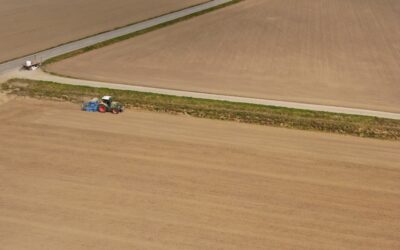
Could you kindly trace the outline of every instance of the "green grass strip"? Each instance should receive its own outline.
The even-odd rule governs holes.
[[[160,17],[166,15],[176,12],[178,12],[185,9],[198,6],[206,3],[211,1],[212,0],[208,1],[207,1],[189,6],[181,9],[171,11],[167,13],[163,13],[163,14],[145,19],[125,25],[121,26],[108,30],[93,34],[83,37],[70,41],[62,43],[59,44],[48,48],[37,51],[33,53],[23,55],[13,58],[2,61],[0,63],[6,63],[17,59],[22,58],[29,56],[34,56],[34,55],[44,51],[59,47],[60,46],[75,42],[98,35],[123,28],[137,24],[143,22]]]
[[[342,114],[269,106],[202,99],[164,95],[131,91],[70,85],[22,79],[12,79],[5,83],[1,86],[2,90],[17,95],[48,99],[62,99],[76,103],[79,103],[90,98],[111,95],[124,104],[129,108],[137,108],[145,110],[168,113],[189,115],[194,117],[233,121],[278,127],[291,128],[305,130],[319,131],[363,137],[393,140],[400,140],[400,121],[396,120],[364,116]]]

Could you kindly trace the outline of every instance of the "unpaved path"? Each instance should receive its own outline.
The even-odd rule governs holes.
[[[129,74],[129,77],[135,77],[136,80],[128,80],[128,83],[135,86],[126,86],[119,84],[108,84],[101,82],[65,79],[52,76],[39,75],[35,74],[27,77],[35,77],[32,79],[44,79],[63,83],[80,84],[80,85],[95,86],[141,91],[191,97],[239,102],[286,107],[332,112],[372,116],[395,119],[399,119],[398,106],[396,102],[397,98],[398,89],[395,85],[393,89],[389,88],[384,88],[373,91],[368,91],[368,96],[381,99],[380,103],[387,102],[391,104],[388,106],[376,105],[369,102],[368,98],[363,98],[363,96],[357,96],[349,93],[347,87],[342,89],[338,92],[330,91],[328,87],[323,90],[331,95],[331,98],[315,99],[312,98],[298,99],[300,101],[284,101],[292,99],[288,90],[284,90],[288,85],[279,83],[278,89],[275,88],[275,95],[271,89],[261,86],[262,89],[256,90],[257,94],[264,93],[266,88],[268,93],[275,97],[271,99],[267,98],[253,98],[243,89],[231,92],[231,91],[235,89],[230,86],[227,88],[221,85],[225,90],[219,91],[208,89],[211,92],[205,91],[180,91],[184,89],[191,89],[191,87],[185,83],[191,82],[197,77],[203,75],[204,72],[212,72],[208,70],[201,72],[190,73],[191,79],[185,82],[184,85],[173,85],[178,82],[174,80],[174,84],[170,85],[171,81],[166,81],[160,85],[169,86],[169,87],[156,88],[148,87],[143,87],[143,85],[151,85],[155,82],[148,84],[139,77],[140,74],[133,73],[129,70],[124,72]],[[178,12],[125,28],[110,32],[55,48],[41,53],[44,59],[62,54],[75,49],[84,47],[88,45],[134,31],[173,19],[227,2],[230,2],[227,0],[215,0],[201,5]],[[24,60],[31,58],[27,57],[28,58],[23,58],[3,64],[0,64],[0,80],[5,78],[4,76],[4,72],[8,73],[16,68],[20,67]],[[367,107],[365,108],[353,108],[355,103],[343,102],[344,105],[338,105],[342,102],[335,102],[342,98],[344,95],[354,100],[368,103],[368,105],[360,105],[360,107]],[[257,0],[245,1],[245,3],[249,4],[249,9],[253,9],[261,4],[265,4],[266,3]],[[150,72],[145,73],[146,77],[159,77],[162,72],[159,68]],[[106,49],[114,51],[105,54],[112,55],[117,52],[120,53],[120,51],[115,51],[115,46],[126,46],[132,41],[127,41],[127,42],[109,47]],[[70,70],[74,71],[74,68],[80,63],[84,63],[79,56],[78,62],[71,64],[70,60],[66,63]],[[164,41],[168,36],[164,35],[166,31],[161,31],[155,32],[158,37],[157,41]],[[304,93],[322,87],[317,84],[312,83],[309,90],[303,88],[300,92]],[[100,67],[95,67],[95,73],[88,73],[89,71],[85,72],[91,76],[87,78],[98,78],[100,73],[98,71]],[[188,22],[191,25],[198,25],[203,26],[204,18],[197,22],[193,20]],[[192,32],[193,29],[187,30],[187,25],[183,24],[178,24],[178,32],[181,26],[185,32]],[[121,79],[124,77],[119,70],[126,70],[125,66],[119,68],[111,78],[119,74],[122,78],[117,79]],[[168,63],[164,63],[163,65],[167,66],[173,61],[177,62],[180,57],[187,53],[180,53],[179,57],[175,56],[173,60]],[[216,13],[212,13],[206,16],[215,18],[222,13],[227,13],[224,11]],[[243,3],[235,7],[229,8],[230,12],[240,10]],[[212,93],[225,93],[226,89],[235,95],[211,94]],[[231,81],[234,74],[230,76],[222,76],[227,80]],[[390,92],[390,98],[385,98],[383,92]],[[204,50],[204,52],[208,52],[212,49],[216,49],[212,46],[208,46],[208,50]],[[245,84],[240,84],[241,88],[247,88],[247,80]],[[383,9],[386,10],[388,5],[390,6],[390,0],[384,0],[389,2]],[[103,60],[106,61],[112,61],[114,66],[118,63],[114,60]],[[104,70],[100,70],[102,74],[107,72],[110,68]],[[205,84],[210,84],[214,86],[212,87],[218,86],[209,81]],[[351,89],[366,89],[360,85],[359,87]],[[139,39],[147,39],[147,36],[155,36],[153,35],[147,35],[143,38],[136,38]],[[159,56],[163,54],[151,53],[149,55],[155,55]],[[181,90],[172,90],[171,87],[175,87]],[[66,69],[63,61],[61,68]],[[332,105],[320,105],[326,102]],[[193,69],[199,70],[198,66],[194,66]],[[88,70],[84,67],[77,67],[80,69]],[[120,80],[121,83],[126,83],[126,80]],[[20,73],[12,75],[15,76],[20,76]],[[209,61],[213,57],[208,57],[207,61]],[[175,30],[171,27],[166,30]],[[235,49],[236,52],[241,51],[240,49]],[[241,62],[246,62],[249,60],[241,60]],[[178,40],[180,41],[183,36],[180,36]],[[56,64],[56,69],[61,64]],[[370,3],[374,3],[374,0],[370,0]],[[154,61],[151,65],[157,65]],[[124,60],[123,56],[119,57],[123,59],[118,61]],[[218,63],[219,65],[223,65],[225,63]],[[229,43],[233,40],[229,38]],[[185,67],[179,67],[179,69],[183,69]],[[250,12],[247,8],[246,13]],[[230,60],[223,59],[225,62]],[[304,4],[303,0],[299,2]],[[187,72],[186,70],[178,72]],[[280,97],[276,95],[279,92]],[[391,99],[394,95],[395,99]],[[128,56],[129,53],[124,53]],[[261,7],[259,10],[263,10]],[[140,47],[139,49],[145,48]],[[153,49],[157,46],[151,48]],[[106,65],[111,65],[107,63]]]
[[[26,60],[33,60],[33,58],[44,60],[64,54],[73,51],[108,40],[148,28],[173,20],[186,16],[232,1],[233,0],[211,0],[211,1],[188,8],[141,22],[121,28],[85,38],[78,41],[71,42],[49,49],[20,58],[4,63],[0,63],[0,75],[4,72],[18,68],[20,68]],[[146,3],[150,3],[148,0]],[[112,1],[110,4],[114,4]]]
[[[106,82],[92,81],[69,78],[57,76],[45,73],[41,70],[37,70],[32,72],[26,71],[14,71],[10,72],[6,75],[4,75],[5,79],[18,78],[23,78],[37,80],[48,81],[67,84],[94,87],[109,88],[113,89],[128,90],[143,92],[162,94],[168,95],[189,97],[214,100],[218,100],[234,102],[245,103],[283,107],[309,110],[329,112],[359,115],[370,116],[400,120],[400,113],[395,113],[361,109],[313,104],[294,102],[289,102],[265,99],[251,98],[236,96],[219,95],[206,93],[170,89],[146,87]]]
[[[218,11],[119,43],[72,58],[50,66],[50,70],[76,78],[107,82],[114,82],[152,87],[256,98],[344,107],[400,113],[400,0],[247,0],[240,3]]]
[[[153,113],[131,111],[117,115],[80,112],[78,105],[22,99],[0,106],[0,245],[3,250],[82,249],[186,249],[253,249],[400,249],[400,143],[300,131]]]
[[[207,1],[207,0],[117,0],[109,1],[87,0],[30,0],[26,1],[6,0],[0,1],[0,32],[1,36],[0,49],[0,62],[23,56],[35,52],[88,36],[140,21]]]

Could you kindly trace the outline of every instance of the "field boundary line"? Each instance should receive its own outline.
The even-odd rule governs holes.
[[[40,99],[61,100],[79,103],[92,98],[110,95],[114,96],[127,107],[157,112],[188,115],[192,117],[232,121],[277,127],[325,132],[380,139],[395,140],[400,140],[400,120],[380,118],[376,117],[310,110],[244,102],[240,102],[240,99],[225,99],[215,94],[218,98],[210,99],[210,94],[201,97],[201,93],[195,93],[190,96],[186,93],[180,95],[169,90],[161,90],[145,88],[134,88],[128,85],[112,85],[104,83],[91,86],[82,82],[72,82],[60,83],[49,80],[36,80],[20,78],[13,78],[1,85],[1,90],[13,95],[31,97]]]
[[[26,60],[30,60],[34,57],[38,58],[46,64],[59,60],[95,49],[109,45],[113,43],[128,39],[138,35],[186,20],[230,5],[236,3],[243,1],[244,0],[211,0],[207,2],[202,3],[176,11],[123,27],[108,31],[75,41],[69,42],[62,45],[21,57],[4,63],[0,63],[0,74],[20,68]]]
[[[41,81],[46,81],[79,86],[83,86],[99,88],[106,88],[120,90],[126,90],[174,96],[196,98],[210,100],[224,101],[240,103],[289,108],[305,110],[325,112],[374,117],[397,120],[400,120],[400,113],[389,112],[354,108],[335,106],[305,103],[256,98],[208,93],[192,91],[179,90],[162,88],[148,87],[137,85],[131,85],[116,83],[87,80],[73,78],[49,74],[40,70],[37,70],[32,72],[20,71],[9,75],[7,79],[16,78],[20,78]]]
[[[11,61],[29,56],[33,56],[41,52],[43,52],[47,50],[59,47],[73,42],[77,42],[91,37],[103,34],[109,32],[124,28],[130,26],[156,18],[176,12],[189,8],[193,7],[206,3],[210,2],[213,0],[209,0],[201,3],[196,4],[175,10],[164,13],[159,15],[134,22],[124,25],[120,26],[107,30],[88,35],[72,40],[65,42],[43,49],[37,51],[12,58],[0,62],[0,64],[6,63]]]

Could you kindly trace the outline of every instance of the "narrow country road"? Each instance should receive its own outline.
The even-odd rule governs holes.
[[[64,84],[85,86],[135,91],[169,95],[205,99],[226,101],[233,102],[254,104],[274,106],[309,110],[348,114],[355,115],[372,116],[376,117],[400,120],[400,113],[395,113],[385,112],[343,107],[322,105],[301,103],[252,98],[235,96],[221,95],[188,91],[177,90],[158,88],[136,86],[114,83],[109,83],[69,78],[48,74],[40,70],[32,71],[19,71],[17,70],[6,75],[7,79],[16,78],[20,78],[44,81],[50,81]]]
[[[213,0],[202,4],[191,7],[175,12],[141,22],[132,25],[79,40],[27,56],[4,63],[0,63],[0,82],[13,78],[25,78],[35,80],[51,81],[66,84],[108,88],[124,90],[128,90],[153,93],[197,98],[254,104],[275,106],[308,110],[329,112],[358,115],[370,116],[400,120],[400,113],[394,113],[334,106],[301,103],[281,101],[253,98],[234,96],[220,95],[186,91],[126,85],[115,83],[108,83],[67,78],[47,74],[40,70],[30,72],[18,71],[26,60],[32,60],[33,56],[38,59],[45,60],[70,52],[105,41],[121,36],[149,28],[161,24],[205,10],[233,1],[231,0]]]
[[[102,42],[118,37],[156,26],[165,23],[209,9],[233,1],[231,0],[213,0],[208,2],[191,7],[178,11],[157,17],[131,25],[96,35],[76,41],[75,41],[36,53],[0,64],[0,75],[8,71],[21,67],[25,61],[32,60],[35,56],[37,60],[45,60],[71,52],[80,49]]]

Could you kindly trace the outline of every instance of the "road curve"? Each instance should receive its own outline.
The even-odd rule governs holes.
[[[156,26],[157,25],[165,23],[209,9],[233,1],[231,0],[211,0],[211,1],[181,10],[157,17],[148,20],[124,27],[96,35],[76,41],[75,41],[36,53],[0,64],[0,74],[19,68],[26,60],[33,60],[33,58],[44,61],[48,59],[68,53],[83,48],[102,42],[118,37]]]
[[[115,83],[108,83],[60,77],[44,73],[40,70],[32,72],[23,72],[18,70],[26,60],[32,60],[35,56],[37,59],[46,60],[70,52],[121,36],[142,30],[177,19],[233,1],[231,0],[211,0],[211,1],[158,17],[118,29],[89,37],[40,52],[4,63],[0,63],[0,82],[12,78],[25,78],[35,80],[51,81],[66,84],[127,90],[188,97],[216,100],[245,103],[283,107],[319,111],[378,117],[400,120],[400,113],[394,113],[333,106],[281,101],[253,98],[212,94],[186,91],[127,85]]]
[[[394,113],[370,110],[352,108],[311,104],[292,102],[263,99],[245,97],[222,95],[206,93],[168,89],[148,87],[128,85],[116,83],[109,83],[77,79],[58,76],[48,74],[40,70],[34,71],[14,71],[7,74],[7,79],[14,78],[22,78],[35,80],[56,82],[64,84],[86,86],[91,87],[106,88],[122,90],[127,90],[160,94],[205,99],[227,101],[231,102],[244,103],[263,105],[283,107],[308,110],[338,113],[356,115],[369,116],[392,119],[400,120],[400,113]]]

